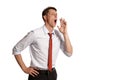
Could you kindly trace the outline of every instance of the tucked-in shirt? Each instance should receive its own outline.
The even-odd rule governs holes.
[[[48,56],[49,40],[49,34],[48,36],[49,31],[47,29],[45,25],[44,25],[41,27],[31,31],[22,39],[14,46],[13,50],[13,54],[16,55],[21,54],[21,50],[22,52],[28,45],[30,49],[31,60],[31,62],[30,66],[32,67],[36,67],[42,69],[48,69]],[[60,32],[59,31],[54,29],[52,33],[52,39],[53,43],[52,41],[53,45],[52,43],[53,48],[52,53],[52,67],[55,67],[56,57],[57,59],[59,49],[61,49],[63,52],[64,53],[68,56],[72,56],[70,55],[72,54],[68,53],[67,52],[65,49],[64,39]]]

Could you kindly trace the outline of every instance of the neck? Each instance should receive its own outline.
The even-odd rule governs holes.
[[[54,28],[51,26],[47,24],[45,24],[46,28],[48,29],[49,33],[52,33]]]

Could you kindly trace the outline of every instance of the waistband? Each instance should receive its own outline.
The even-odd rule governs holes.
[[[54,69],[53,67],[51,71],[47,70],[36,70],[41,74],[47,74],[48,75],[54,71],[56,71],[55,67]]]

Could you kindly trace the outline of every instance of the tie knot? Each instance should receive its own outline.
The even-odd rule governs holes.
[[[48,33],[49,37],[52,38],[52,33]]]

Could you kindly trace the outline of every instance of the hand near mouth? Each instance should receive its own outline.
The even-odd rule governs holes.
[[[65,19],[61,18],[60,21],[60,26],[57,26],[60,32],[64,34],[67,33],[67,21],[66,23]]]

